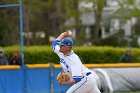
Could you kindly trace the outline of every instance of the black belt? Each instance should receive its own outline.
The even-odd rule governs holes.
[[[89,72],[85,74],[87,75],[87,76],[93,73]]]

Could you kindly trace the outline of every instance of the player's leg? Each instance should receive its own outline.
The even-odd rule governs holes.
[[[97,87],[98,86],[94,86],[94,88],[89,92],[87,93],[101,93]]]
[[[90,88],[88,84],[87,77],[84,77],[81,81],[75,84],[71,87],[70,87],[66,93],[89,93],[86,91],[90,90]]]
[[[92,86],[91,91],[90,89],[88,93],[101,93],[96,84],[96,81],[93,75],[92,74],[88,76],[89,81],[88,79],[89,83],[90,81],[90,86]]]
[[[101,93],[98,88],[96,84],[96,81],[93,75],[91,73],[89,76],[85,76],[81,81],[75,84],[71,87],[70,87],[66,93]]]

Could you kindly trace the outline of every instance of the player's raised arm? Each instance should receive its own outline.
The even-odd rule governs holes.
[[[52,45],[53,51],[58,54],[60,47],[58,45],[59,41],[60,43],[62,39],[66,37],[71,37],[72,35],[72,33],[69,29],[68,31],[61,33],[56,39],[56,41],[55,39]]]
[[[60,40],[60,41],[65,37],[71,37],[72,35],[72,33],[69,29],[68,31],[61,33],[56,39],[56,40]]]

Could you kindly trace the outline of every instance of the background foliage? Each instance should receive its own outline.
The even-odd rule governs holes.
[[[58,58],[51,50],[49,38],[51,36],[57,37],[60,33],[69,29],[75,31],[74,35],[75,35],[74,39],[76,48],[74,48],[75,52],[79,55],[84,63],[93,63],[91,62],[99,63],[110,62],[108,63],[114,62],[118,62],[119,58],[123,53],[126,49],[120,48],[117,51],[117,47],[128,47],[128,41],[124,34],[124,29],[121,27],[118,32],[106,38],[101,38],[101,23],[104,23],[106,32],[109,32],[111,25],[111,20],[115,18],[120,20],[120,26],[121,26],[128,20],[132,18],[136,18],[137,19],[136,23],[132,27],[132,34],[130,37],[131,41],[130,42],[134,56],[135,61],[138,62],[139,60],[138,54],[139,49],[135,50],[135,47],[139,48],[137,41],[140,36],[140,30],[139,32],[140,26],[140,11],[139,7],[139,3],[134,3],[139,0],[110,0],[115,1],[119,3],[117,10],[113,11],[110,16],[110,12],[106,12],[108,16],[104,16],[105,10],[109,5],[108,0],[23,0],[23,19],[24,27],[23,25],[24,35],[24,45],[26,45],[25,50],[25,59],[26,63],[42,63],[55,62],[59,62]],[[6,47],[6,54],[8,58],[12,55],[9,54],[15,49],[21,50],[13,45],[20,45],[19,20],[19,11],[18,7],[13,7],[11,8],[0,8],[0,46]],[[81,21],[81,15],[88,14],[93,12],[94,16],[92,16],[96,19],[94,24],[87,25],[83,25]],[[19,0],[0,0],[0,5],[11,4],[19,3]],[[85,7],[80,9],[79,4],[83,2],[87,4],[93,3],[92,7]],[[90,30],[89,35],[91,36],[88,38],[86,37],[86,33],[85,31],[88,26]],[[96,46],[113,46],[108,48],[104,47],[95,47]],[[95,45],[93,47],[83,47],[87,45]],[[36,46],[40,44],[42,46]],[[81,45],[82,47],[77,47]]]
[[[82,62],[86,64],[91,63],[120,63],[120,59],[123,55],[127,49],[127,48],[114,47],[104,46],[92,46],[90,47],[74,47],[73,49],[75,52],[80,58]],[[59,59],[57,55],[52,52],[52,50],[51,46],[33,46],[27,47],[26,45],[25,50],[25,63],[28,64],[34,64],[38,63],[36,64],[49,63],[59,63]],[[133,57],[135,63],[136,61],[136,63],[140,61],[140,56],[139,58],[140,52],[140,50],[137,48],[132,48],[131,50]],[[5,52],[6,56],[7,58],[8,56],[8,60],[11,56],[11,52],[14,50],[19,50],[19,48],[18,46],[14,46],[12,47],[4,47]]]
[[[104,12],[104,8],[108,7],[108,0],[22,0],[23,2],[23,18],[24,26],[23,28],[25,36],[24,39],[24,44],[27,45],[50,45],[49,38],[51,36],[57,37],[60,33],[67,30],[68,29],[74,30],[76,31],[75,35],[75,45],[85,45],[85,43],[90,42],[94,45],[107,45],[114,46],[114,44],[118,46],[127,46],[125,45],[127,44],[122,41],[126,41],[124,37],[123,29],[120,29],[120,33],[112,35],[112,36],[105,39],[102,39],[100,35],[101,27],[99,25],[105,21],[110,21],[107,23],[105,23],[107,31],[109,30],[111,23],[112,18],[116,18],[120,20],[124,24],[128,18],[129,19],[133,17],[137,18],[137,22],[132,28],[132,34],[131,38],[133,42],[131,42],[132,47],[138,47],[137,40],[140,34],[139,28],[140,22],[139,23],[140,14],[139,9],[135,4],[136,0],[116,0],[117,3],[118,1],[119,6],[117,10],[109,16],[103,16]],[[20,43],[19,26],[19,11],[18,7],[14,7],[10,8],[0,8],[0,18],[1,16],[0,23],[0,46],[3,46],[16,45]],[[90,14],[88,13],[93,13],[96,15],[92,16],[96,18],[95,24],[87,25],[83,25],[81,22],[81,16],[84,14]],[[11,4],[17,3],[20,1],[18,0],[0,0],[0,5]],[[79,8],[79,4],[83,2],[87,3],[93,3],[93,5],[91,8],[85,7],[81,9]],[[86,38],[85,33],[86,26],[90,28],[90,38]],[[112,39],[113,38],[114,40],[119,42],[114,42],[110,43],[108,39]],[[41,34],[42,33],[46,36],[42,38],[39,34]],[[112,37],[116,37],[117,34],[117,39]],[[130,8],[128,7],[131,6]]]

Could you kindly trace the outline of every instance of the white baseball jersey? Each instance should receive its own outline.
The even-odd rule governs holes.
[[[67,73],[72,77],[76,77],[74,78],[79,77],[83,78],[81,77],[88,72],[90,72],[89,69],[88,69],[84,66],[83,65],[80,60],[78,56],[72,51],[67,55],[62,54],[64,53],[59,52],[60,49],[59,44],[58,46],[57,44],[53,46],[53,48],[54,52],[58,55],[60,59],[60,63],[65,73]],[[58,40],[57,42],[59,42]]]
[[[90,72],[90,70],[84,66],[78,56],[77,56],[72,50],[69,54],[65,55],[58,50],[60,50],[60,46],[56,43],[60,42],[59,40],[55,40],[52,47],[53,47],[53,51],[58,55],[60,59],[60,63],[62,67],[64,72],[70,75],[70,77],[74,79],[76,82],[77,83],[73,85],[66,93],[75,93],[76,90],[76,93],[87,93],[85,92],[90,90],[89,89],[92,91],[92,88],[94,88],[95,91],[96,87],[95,89],[94,86],[96,85],[90,86],[88,86],[89,85],[85,83],[89,83],[89,84],[93,82],[93,84],[95,84],[95,80],[92,78],[91,80],[93,81],[88,80],[86,74]],[[99,92],[93,91],[95,92],[89,92],[90,93],[101,93]],[[88,87],[90,88],[88,89],[87,87]]]

